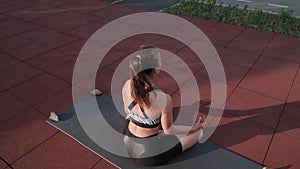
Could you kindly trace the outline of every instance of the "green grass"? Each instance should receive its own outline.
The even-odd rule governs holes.
[[[246,5],[243,9],[238,6],[232,6],[216,5],[216,0],[209,0],[205,3],[197,0],[182,0],[178,5],[165,8],[164,11],[165,12],[178,15],[182,15],[202,18],[203,19],[237,25],[244,26],[266,31],[279,33],[293,36],[300,37],[300,19],[293,16],[293,11],[281,9],[277,14],[265,12],[261,10],[257,9],[249,9]]]

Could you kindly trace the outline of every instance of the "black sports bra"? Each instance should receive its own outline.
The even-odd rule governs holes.
[[[138,103],[134,100],[128,107],[128,111],[129,119],[135,124],[141,127],[148,128],[154,128],[160,125],[161,124],[161,120],[160,117],[156,119],[152,119],[148,117],[142,108],[141,107],[142,114],[143,112],[144,117],[141,116],[132,112],[132,108]]]

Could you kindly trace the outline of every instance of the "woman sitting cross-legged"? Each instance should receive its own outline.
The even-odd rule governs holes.
[[[156,88],[154,82],[160,70],[159,68],[161,64],[159,57],[151,52],[154,48],[151,46],[141,46],[142,54],[135,57],[131,60],[130,66],[131,79],[126,81],[122,90],[122,94],[125,111],[129,120],[129,123],[125,134],[124,141],[128,154],[135,158],[137,163],[150,166],[156,165],[160,165],[165,163],[175,156],[191,147],[200,140],[203,134],[202,129],[205,123],[204,118],[195,118],[192,126],[185,126],[173,125],[173,117],[172,110],[173,106],[171,97],[160,89]],[[159,131],[162,126],[163,132]]]

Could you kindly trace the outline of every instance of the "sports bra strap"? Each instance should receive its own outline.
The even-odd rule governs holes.
[[[129,110],[132,110],[133,108],[137,103],[134,99],[128,107]]]
[[[144,111],[144,110],[141,106],[140,108],[141,110],[144,116],[144,117],[149,119],[149,118]]]
[[[136,99],[135,101],[134,99],[128,107],[129,111],[130,109],[130,112],[137,103]],[[144,111],[144,109],[140,106],[141,111],[143,114],[145,118],[149,118]]]

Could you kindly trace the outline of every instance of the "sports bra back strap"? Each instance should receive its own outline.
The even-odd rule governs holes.
[[[130,112],[137,103],[136,99],[135,101],[134,99],[128,107],[129,111],[130,109]],[[143,114],[145,118],[149,118],[146,113],[145,113],[143,108],[140,106],[141,111]]]
[[[132,110],[133,108],[137,103],[135,100],[133,101],[132,101],[130,105],[128,107],[129,110]]]
[[[140,105],[140,108],[144,116],[144,117],[149,119],[149,118],[144,111],[144,110]]]

